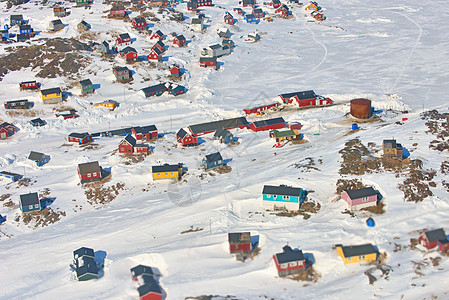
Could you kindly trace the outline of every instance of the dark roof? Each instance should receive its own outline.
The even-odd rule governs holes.
[[[289,246],[284,246],[283,249],[284,252],[276,254],[276,258],[279,264],[280,264],[297,261],[302,261],[304,260],[304,256],[302,250],[295,251]]]
[[[57,25],[62,24],[62,21],[59,19],[55,19],[57,20],[52,20],[50,23],[54,24],[52,25]]]
[[[257,8],[252,11],[255,13],[263,13],[263,10],[261,8]]]
[[[83,25],[88,28],[90,27],[90,23],[89,25],[86,21],[82,20],[78,25],[82,24]]]
[[[19,174],[6,171],[0,171],[0,174],[8,176],[15,176],[13,177],[18,176],[23,176]]]
[[[128,46],[126,47],[119,52],[122,52],[126,54],[130,52],[134,52],[137,53],[136,49],[132,47]]]
[[[198,18],[193,18],[192,21],[191,25],[192,24],[202,24],[202,19]]]
[[[132,276],[135,277],[142,275],[147,275],[154,276],[155,274],[152,269],[151,267],[143,265],[139,265],[130,269]]]
[[[130,70],[126,67],[115,67],[112,69],[117,71],[116,72],[128,71]]]
[[[22,99],[24,100],[16,100],[10,101],[6,101],[7,104],[11,104],[24,102],[24,101],[29,103],[30,102],[26,99]]]
[[[249,19],[251,19],[256,18],[254,14],[246,14],[244,18]]]
[[[222,46],[219,44],[215,44],[207,46],[211,49],[222,49]]]
[[[30,120],[30,123],[34,125],[45,125],[45,121],[40,118],[38,118]]]
[[[280,0],[272,0],[272,3],[276,4],[280,3]]]
[[[145,22],[145,18],[141,17],[138,17],[134,18],[134,21],[137,23],[141,23]]]
[[[119,38],[124,39],[130,39],[130,37],[128,33],[122,33],[124,34],[120,34],[119,37]]]
[[[217,58],[218,57],[200,57],[200,62],[216,62]]]
[[[162,294],[162,291],[159,285],[155,279],[151,276],[145,276],[144,274],[143,278],[145,283],[137,288],[140,297],[144,296],[152,292],[154,293],[161,294]]]
[[[90,79],[87,79],[79,81],[79,84],[82,86],[92,85],[92,83]]]
[[[126,141],[132,146],[134,147],[136,144],[136,139],[130,134],[129,134],[123,139]]]
[[[377,253],[377,251],[372,244],[362,244],[364,245],[346,246],[341,246],[344,257],[350,257],[364,255],[375,253]]]
[[[29,33],[24,33],[22,34],[17,34],[16,38],[18,39],[16,40],[25,40],[30,39],[30,37]]]
[[[40,90],[41,94],[45,95],[57,93],[62,93],[61,89],[58,87],[56,88],[42,89]]]
[[[82,247],[74,251],[73,252],[74,258],[76,259],[83,256],[95,257],[94,250],[90,248],[84,247]]]
[[[219,129],[215,132],[214,137],[218,138],[220,137],[224,137],[228,135],[232,135],[233,134],[229,131],[225,129]]]
[[[81,264],[80,260],[84,261],[83,262],[82,265],[76,268],[76,272],[77,278],[78,278],[86,274],[93,274],[98,275],[98,269],[95,261],[93,257],[85,256],[84,256],[79,259],[78,260],[78,264]]]
[[[157,131],[157,127],[154,125],[149,125],[145,126],[139,126],[133,127],[136,133],[140,133],[145,134],[153,131]]]
[[[253,122],[253,123],[256,128],[273,125],[276,124],[285,123],[285,120],[281,117],[277,117],[279,118],[275,118],[264,120]]]
[[[163,35],[162,31],[158,30],[154,33],[162,37],[164,34]]]
[[[356,190],[345,190],[350,198],[353,199],[357,199],[370,196],[377,195],[377,192],[371,187],[367,187],[365,188],[364,188]]]
[[[39,161],[41,159],[45,156],[45,154],[33,151],[31,151],[28,157],[28,159],[35,161]]]
[[[182,128],[177,132],[177,136],[181,138],[184,138],[188,133]]]
[[[425,234],[429,242],[432,242],[442,240],[446,240],[447,238],[445,232],[443,228],[438,228],[440,229],[437,229],[425,232]]]
[[[10,20],[18,20],[22,21],[23,19],[23,15],[11,15],[10,18]]]
[[[152,166],[152,173],[163,172],[177,172],[180,166],[179,164],[172,165],[166,164],[158,166]]]
[[[176,37],[179,41],[183,41],[184,40],[185,42],[186,38],[182,35],[177,35]]]
[[[402,148],[402,145],[401,144],[396,142],[396,140],[392,139],[390,140],[383,140],[383,146],[386,148],[398,148],[398,149]]]
[[[253,4],[254,5],[256,1],[254,0],[243,0],[242,3],[244,5]]]
[[[38,194],[37,192],[33,192],[35,193],[31,193],[20,195],[20,201],[22,205],[22,207],[25,206],[31,205],[40,204]]]
[[[28,81],[20,82],[20,84],[27,84],[32,83],[36,83],[35,79],[34,81]]]
[[[102,41],[102,43],[107,49],[109,47],[109,43],[106,41]]]
[[[165,44],[161,41],[159,39],[153,47],[155,47],[157,45],[163,48],[165,48]]]
[[[155,47],[156,48],[152,48],[152,51],[156,52],[156,54],[160,55],[162,52],[159,48]]]
[[[205,156],[206,160],[207,163],[214,162],[221,160],[223,160],[223,159],[220,153],[218,152],[211,154]]]
[[[84,133],[70,133],[69,136],[70,137],[80,138],[83,139],[87,136],[90,136],[90,134],[86,132]]]
[[[262,193],[265,194],[277,195],[294,196],[298,196],[298,198],[301,194],[303,189],[301,188],[296,188],[284,185],[276,186],[264,185],[264,187]]]
[[[32,29],[31,25],[20,25],[20,30],[23,30]]]
[[[78,168],[80,172],[80,174],[85,174],[89,173],[100,172],[101,170],[98,161],[93,161],[95,162],[90,162],[86,163],[78,164]]]
[[[167,87],[166,87],[165,83],[161,83],[156,85],[144,88],[141,90],[143,91],[145,95],[157,92],[159,92],[163,91],[163,92],[167,91]]]
[[[251,237],[250,232],[242,232],[238,233],[228,233],[228,241],[231,242],[235,242],[239,241],[242,242],[246,242],[250,243],[251,241]]]
[[[245,117],[238,117],[236,118],[228,119],[199,124],[191,125],[189,127],[192,133],[195,134],[199,134],[207,132],[215,131],[219,129],[230,129],[244,126],[248,126],[248,122]]]
[[[122,5],[113,5],[111,9],[111,11],[124,10],[124,6]]]
[[[310,90],[306,91],[296,92],[280,94],[281,97],[286,98],[290,98],[296,96],[300,99],[299,100],[307,99],[311,99],[316,97],[316,95],[314,91],[313,90]]]

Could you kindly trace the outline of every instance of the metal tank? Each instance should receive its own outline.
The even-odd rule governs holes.
[[[359,99],[354,99],[350,101],[350,114],[354,117],[360,119],[366,119],[370,118],[372,114],[371,113],[372,109],[371,108],[371,100],[362,98],[357,98]]]

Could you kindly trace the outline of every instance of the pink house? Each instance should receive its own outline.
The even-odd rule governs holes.
[[[341,198],[348,203],[349,209],[353,210],[357,210],[368,207],[375,206],[377,205],[377,192],[371,187],[355,190],[344,190],[341,195]]]

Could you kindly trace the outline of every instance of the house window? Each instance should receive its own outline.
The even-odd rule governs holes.
[[[121,151],[124,151],[124,148],[121,148]]]
[[[359,257],[360,262],[361,260],[365,260],[365,256],[364,255],[362,255],[360,256]]]
[[[167,176],[168,174],[166,171],[165,175]]]
[[[369,197],[363,197],[362,200],[362,202],[368,202],[369,201]]]
[[[278,195],[274,195],[272,196],[275,201],[277,197],[277,196]]]
[[[171,172],[171,175],[173,175],[173,172]]]
[[[40,207],[39,206],[38,204],[35,204],[35,207],[36,209]]]
[[[288,266],[288,264],[281,264],[280,267],[282,269],[286,269]]]
[[[297,266],[297,262],[290,262],[289,265],[290,267],[294,267]]]
[[[88,173],[87,176],[89,179],[91,177],[91,173]]]
[[[29,205],[29,208],[30,210],[33,209],[33,205]]]
[[[348,257],[347,260],[350,261],[351,261],[351,257]]]
[[[288,200],[291,198],[289,196],[285,196],[284,194],[283,199],[284,200]]]

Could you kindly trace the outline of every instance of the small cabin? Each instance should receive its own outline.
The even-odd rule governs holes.
[[[344,190],[341,195],[341,199],[348,203],[348,208],[351,210],[358,210],[364,208],[377,206],[378,195],[376,191],[371,187],[361,188],[363,189],[351,190]]]
[[[117,81],[127,80],[131,78],[131,74],[130,70],[126,67],[114,67],[113,69],[113,73]]]
[[[1,124],[0,125],[0,140],[3,139],[5,139],[13,135],[14,134],[16,129],[14,125],[13,125],[9,123],[5,122]]]
[[[53,31],[54,32],[62,30],[64,26],[61,20],[60,19],[56,19],[49,22],[49,31]]]
[[[376,248],[371,244],[356,245],[348,246],[343,246],[340,244],[336,246],[337,254],[339,254],[345,264],[355,263],[360,262],[369,262],[376,261],[378,257],[378,252]]]
[[[80,180],[82,184],[91,182],[100,181],[101,181],[102,177],[102,169],[99,164],[98,161],[93,161],[95,162],[91,162],[79,164],[77,169]]]
[[[9,179],[13,182],[15,182],[19,180],[23,177],[23,175],[6,171],[0,171],[0,177],[8,178]]]
[[[280,277],[296,274],[305,269],[305,259],[302,250],[294,250],[289,246],[287,245],[283,247],[283,252],[273,255],[273,259],[275,263],[278,273]]]
[[[63,95],[61,90],[58,86],[57,88],[41,89],[40,91],[41,97],[43,101],[44,104],[54,104],[62,102],[63,98]]]
[[[79,145],[86,144],[93,141],[92,135],[88,134],[90,133],[84,132],[86,133],[73,133],[69,134],[68,139],[69,142],[76,143],[81,144]]]
[[[206,170],[206,171],[214,168],[219,167],[224,165],[223,159],[220,153],[218,152],[215,153],[207,155],[203,158],[201,166]]]
[[[233,135],[229,130],[223,129],[218,129],[214,134],[214,139],[216,139],[221,143],[227,144],[233,141],[234,140],[234,136]]]
[[[50,156],[44,154],[39,152],[31,151],[28,157],[29,160],[33,161],[36,165],[37,166],[42,166],[50,161]]]
[[[37,192],[32,193],[24,194],[20,195],[19,206],[22,213],[28,213],[36,211],[40,211],[41,207],[39,198]]]
[[[185,130],[181,128],[177,133],[176,136],[178,142],[182,144],[182,146],[196,146],[197,144],[197,137],[196,137],[192,134],[189,133]]]
[[[437,229],[423,232],[420,236],[418,240],[419,244],[428,250],[431,250],[436,249],[442,252],[447,252],[449,249],[449,241],[445,232],[443,228],[442,228]]]
[[[390,140],[383,140],[382,149],[383,147],[383,155],[389,157],[398,158],[402,159],[403,155],[403,148],[401,144],[396,142],[395,138]]]
[[[22,100],[18,100],[10,101],[6,101],[4,104],[5,109],[28,109],[32,107],[33,106],[33,102],[31,102],[26,99]]]
[[[84,95],[92,93],[94,93],[94,90],[93,85],[90,79],[86,79],[84,80],[80,80],[78,84],[81,91],[81,94]]]
[[[180,163],[173,165],[165,164],[157,166],[152,166],[152,174],[153,180],[166,179],[180,179],[183,174],[183,170],[182,163]]]
[[[87,31],[91,29],[91,25],[85,21],[83,20],[77,25],[77,29],[80,33],[81,32]]]
[[[298,211],[303,202],[304,202],[308,192],[301,188],[293,187],[285,185],[273,186],[269,185],[265,185],[262,192],[263,208],[266,210],[277,210]]]

